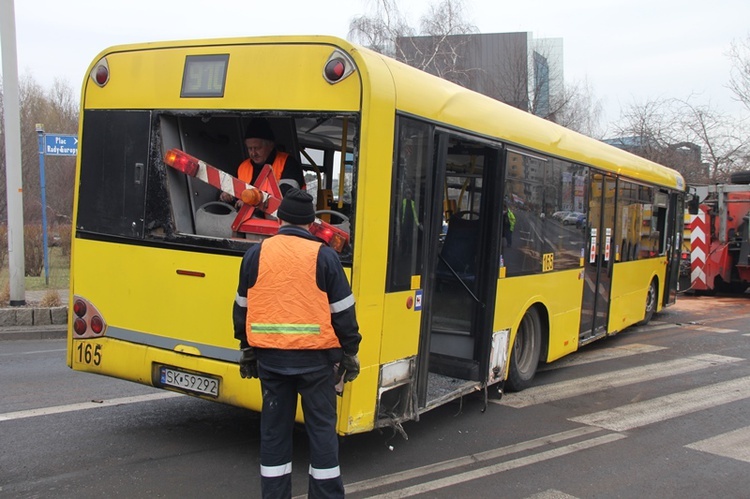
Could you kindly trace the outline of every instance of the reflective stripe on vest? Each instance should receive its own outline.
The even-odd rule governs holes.
[[[314,350],[318,349],[339,348],[340,344],[331,324],[331,312],[327,294],[318,287],[316,279],[317,257],[321,243],[295,236],[278,234],[262,242],[259,259],[258,276],[255,285],[248,289],[246,332],[249,345],[261,348],[294,349]]]
[[[242,162],[238,168],[237,178],[247,183],[252,183],[254,172],[254,166],[249,158]],[[277,151],[272,167],[274,175],[277,181],[280,181],[289,154],[279,151]]]

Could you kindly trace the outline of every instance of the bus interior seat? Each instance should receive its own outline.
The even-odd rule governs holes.
[[[440,254],[436,272],[438,280],[449,281],[455,281],[456,278],[451,269],[456,273],[461,280],[468,284],[473,284],[476,277],[476,263],[480,224],[480,220],[463,218],[470,212],[458,212],[450,217],[446,236]]]

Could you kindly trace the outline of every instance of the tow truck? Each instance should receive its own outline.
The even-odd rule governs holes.
[[[686,232],[690,232],[690,292],[709,294],[717,292],[744,293],[750,284],[750,170],[731,174],[731,184],[722,184],[695,186],[690,187],[692,199],[687,202],[690,219]]]

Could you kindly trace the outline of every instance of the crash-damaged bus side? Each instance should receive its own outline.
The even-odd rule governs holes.
[[[237,179],[237,167],[247,156],[242,138],[249,122],[260,117],[269,121],[278,149],[298,159],[317,208],[316,235],[337,251],[353,289],[362,336],[360,376],[339,396],[338,431],[342,436],[418,419],[421,413],[475,391],[487,396],[489,388],[523,389],[532,382],[538,363],[555,360],[598,338],[621,331],[671,302],[671,270],[683,185],[678,173],[582,136],[335,37],[245,38],[152,43],[108,48],[93,61],[83,87],[71,271],[71,316],[68,339],[68,364],[74,369],[116,377],[258,411],[262,408],[259,381],[239,377],[239,347],[233,335],[231,315],[241,257],[248,248],[276,233],[279,184],[270,170],[252,185]],[[220,201],[222,191],[246,201],[242,207]],[[576,212],[569,225],[552,214]]]

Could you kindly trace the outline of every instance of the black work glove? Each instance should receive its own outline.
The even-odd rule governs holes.
[[[343,378],[345,383],[350,382],[356,379],[359,374],[360,370],[360,364],[358,358],[356,354],[352,355],[344,354],[340,364],[340,371],[344,371]]]
[[[240,370],[240,374],[242,378],[258,378],[258,367],[256,354],[254,348],[250,347],[246,347],[241,350],[241,354],[239,362]]]

